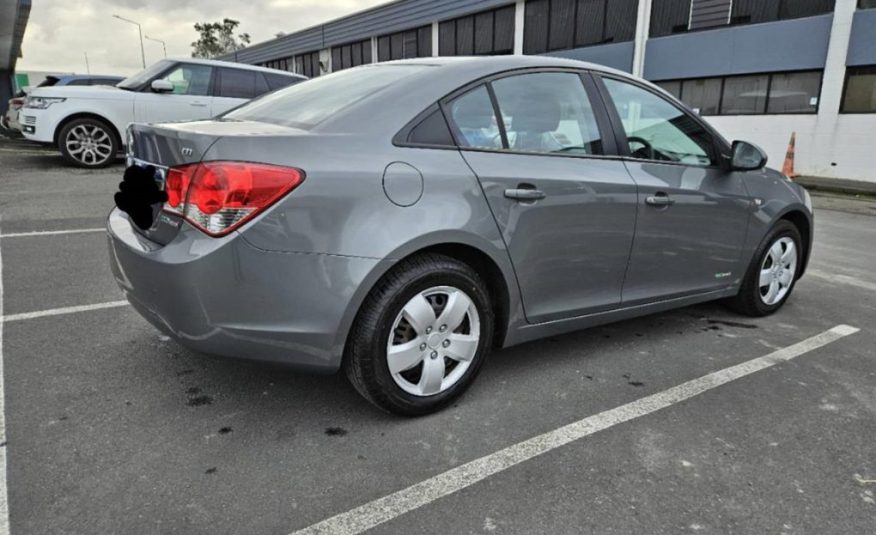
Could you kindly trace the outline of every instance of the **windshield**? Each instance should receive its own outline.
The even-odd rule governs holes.
[[[172,65],[175,62],[168,60],[161,60],[146,69],[119,82],[116,86],[123,89],[136,90]]]
[[[340,71],[333,74],[309,80],[270,94],[242,106],[224,115],[223,119],[256,121],[306,129],[312,127],[347,107],[407,77],[430,67],[423,65],[390,65],[388,66],[372,66]]]

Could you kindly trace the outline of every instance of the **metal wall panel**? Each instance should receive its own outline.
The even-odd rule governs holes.
[[[854,15],[847,58],[847,66],[855,66],[876,65],[876,22],[876,9],[867,9],[865,10],[857,10]]]
[[[706,32],[694,32],[648,40],[647,44],[644,76],[650,80],[665,80],[754,73],[824,69],[832,21],[832,13],[815,17],[711,30]]]

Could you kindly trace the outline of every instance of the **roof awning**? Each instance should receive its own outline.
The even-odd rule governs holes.
[[[21,56],[21,46],[31,7],[31,0],[0,0],[0,70],[14,70],[17,59]]]

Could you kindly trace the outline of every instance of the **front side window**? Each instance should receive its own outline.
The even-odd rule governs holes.
[[[190,64],[180,64],[160,79],[168,81],[172,84],[174,88],[172,93],[178,95],[205,96],[209,94],[210,82],[212,71],[212,67],[206,65]]]
[[[876,66],[870,66],[868,67],[849,67],[847,73],[847,78],[842,101],[841,112],[848,113],[876,113]]]
[[[663,98],[640,87],[614,79],[605,79],[605,85],[619,115],[628,140],[631,156],[635,158],[707,166],[715,163],[712,157],[712,137],[696,120]]]
[[[503,145],[491,100],[486,87],[482,85],[466,93],[452,101],[449,106],[450,116],[458,131],[457,142],[461,147],[495,149],[500,149]]]
[[[509,149],[515,151],[545,153],[564,153],[582,155],[602,154],[603,150],[598,125],[586,91],[579,75],[565,72],[547,72],[512,76],[492,82],[493,88],[506,130]]]

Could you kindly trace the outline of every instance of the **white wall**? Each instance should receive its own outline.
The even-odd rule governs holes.
[[[839,114],[831,124],[815,115],[716,116],[705,119],[713,125],[729,140],[741,139],[752,142],[762,147],[768,154],[770,167],[781,169],[792,131],[797,133],[795,172],[806,175],[853,179],[876,183],[876,114]]]

